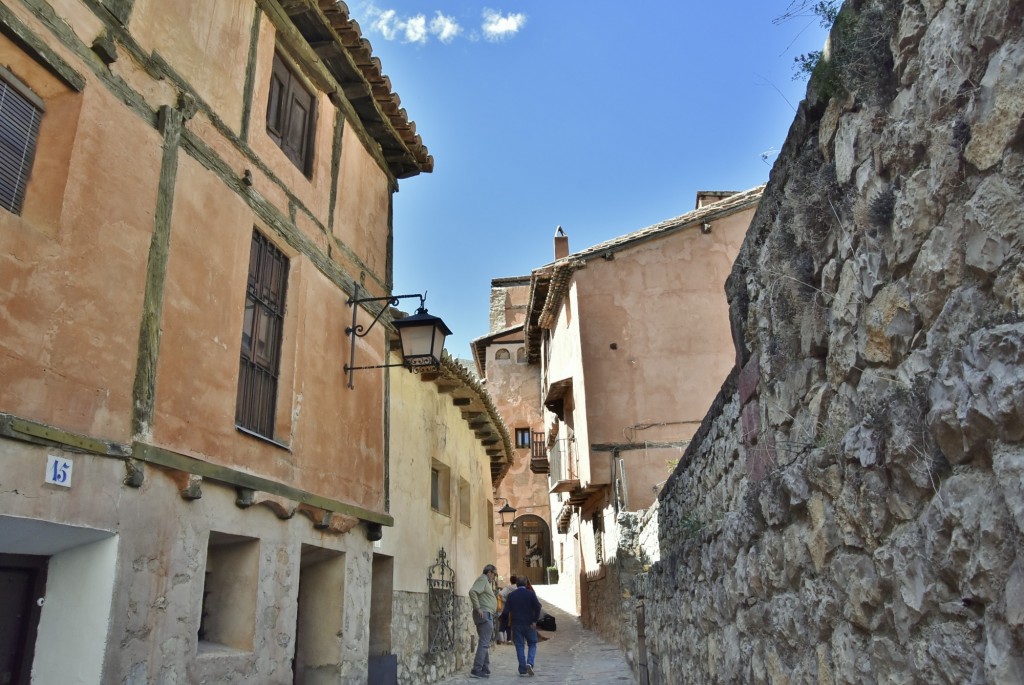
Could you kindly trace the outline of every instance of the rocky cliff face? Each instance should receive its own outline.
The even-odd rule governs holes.
[[[1021,0],[848,1],[835,25],[826,60],[817,68],[728,285],[738,366],[649,519],[660,540],[660,560],[635,579],[635,593],[646,605],[646,644],[631,644],[651,683],[1019,683],[1024,681],[1024,271],[1024,6]]]

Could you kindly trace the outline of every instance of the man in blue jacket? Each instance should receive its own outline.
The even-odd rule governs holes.
[[[509,619],[519,664],[519,675],[524,676],[533,676],[538,637],[536,629],[536,622],[540,619],[542,607],[533,590],[527,588],[527,578],[524,576],[517,579],[517,589],[508,595],[501,617]]]

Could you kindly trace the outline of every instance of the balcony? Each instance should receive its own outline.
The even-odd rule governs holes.
[[[533,432],[531,442],[531,454],[530,469],[533,473],[542,474],[546,474],[550,472],[550,465],[544,442],[544,432]]]

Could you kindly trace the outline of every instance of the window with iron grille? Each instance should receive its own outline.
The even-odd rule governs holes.
[[[43,102],[8,70],[0,67],[0,207],[19,215],[23,205],[26,188],[33,164],[40,123],[44,109]]]
[[[240,369],[236,415],[236,425],[268,438],[273,439],[288,265],[288,259],[265,236],[254,230],[252,240],[241,346]]]
[[[301,79],[279,54],[275,53],[270,83],[267,113],[267,131],[270,136],[294,164],[309,177],[312,170],[312,156],[316,110],[314,94],[308,90]]]
[[[531,432],[529,428],[516,428],[515,430],[516,448],[526,448],[530,446],[531,442]]]

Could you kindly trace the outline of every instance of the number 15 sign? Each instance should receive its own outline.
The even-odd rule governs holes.
[[[66,487],[71,487],[71,480],[73,463],[68,459],[53,455],[48,455],[45,477],[45,482]]]

